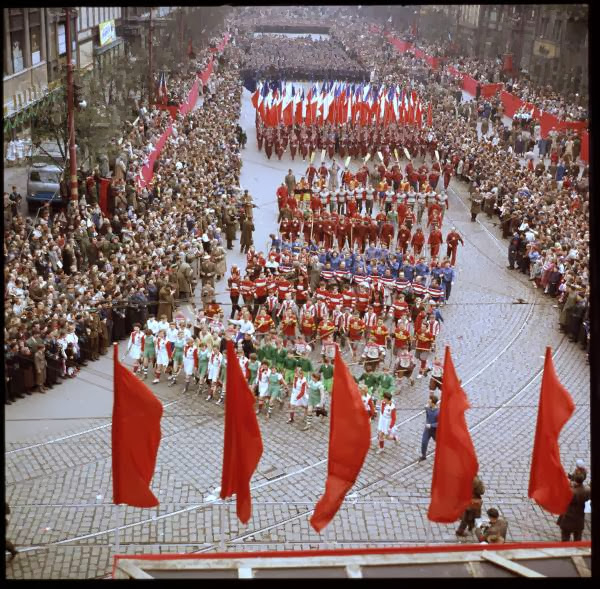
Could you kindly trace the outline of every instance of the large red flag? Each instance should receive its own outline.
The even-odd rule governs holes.
[[[125,367],[121,365],[118,359],[118,346],[114,344],[114,401],[112,419],[112,455],[113,503],[147,508],[156,506],[160,503],[149,488],[154,472],[161,435],[160,423],[163,412],[163,406],[148,387]]]
[[[427,122],[427,127],[432,127],[432,103],[430,102],[428,107]]]
[[[331,401],[331,411],[328,462],[328,475],[325,487],[325,492],[317,504],[310,522],[313,528],[319,533],[333,519],[348,492],[355,482],[361,469],[370,445],[370,425],[368,413],[365,409],[357,385],[341,357],[339,350],[336,350]]]
[[[529,484],[528,496],[549,512],[556,514],[564,513],[572,498],[573,493],[560,459],[559,440],[560,431],[571,416],[575,408],[573,401],[567,390],[562,386],[556,375],[552,359],[551,348],[547,346],[546,351],[543,376],[540,393],[538,413]]]
[[[465,412],[469,405],[466,395],[461,387],[451,359],[450,348],[446,345],[440,412],[439,410],[434,464],[431,491],[431,500],[427,517],[432,521],[443,523],[452,523],[460,517],[471,501],[473,479],[477,474],[479,467],[473,444],[465,421]]]
[[[241,522],[245,524],[249,521],[251,514],[250,480],[257,466],[263,451],[263,446],[259,427],[255,412],[255,399],[242,373],[233,344],[229,339],[227,343],[227,369],[226,384],[224,447],[222,477],[220,497],[224,499],[235,493],[237,497],[236,503],[237,515]]]

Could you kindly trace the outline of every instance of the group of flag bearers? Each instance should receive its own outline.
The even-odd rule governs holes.
[[[163,406],[146,385],[119,362],[117,343],[114,347],[114,400],[112,430],[113,502],[148,508],[159,504],[149,487],[154,473],[161,435],[160,424]],[[474,484],[479,471],[479,465],[465,417],[469,404],[453,365],[449,347],[446,346],[441,398],[437,423],[437,433],[428,518],[433,522],[450,523],[457,521],[473,503]],[[327,476],[324,493],[314,508],[310,523],[320,533],[334,517],[348,492],[355,483],[370,447],[372,403],[354,380],[337,349],[334,364]],[[223,465],[220,497],[226,499],[235,493],[238,518],[246,524],[251,516],[250,481],[263,453],[263,443],[255,409],[256,400],[237,360],[233,341],[228,341]],[[561,430],[575,409],[572,399],[558,380],[553,366],[551,349],[547,347],[546,352],[531,466],[528,496],[551,513],[564,514],[574,497],[574,491],[561,464],[558,439]],[[385,394],[378,426],[379,438],[389,435],[394,426],[395,414],[389,396]],[[309,407],[317,405],[323,390],[317,385],[311,390],[304,381],[295,394],[296,399],[308,389]]]

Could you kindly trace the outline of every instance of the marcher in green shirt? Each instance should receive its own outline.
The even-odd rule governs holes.
[[[330,394],[332,390],[333,377],[333,373],[334,369],[332,364],[330,358],[326,357],[325,356],[324,361],[319,370],[322,376],[325,389]]]
[[[293,381],[295,369],[298,364],[298,360],[294,356],[292,351],[288,351],[285,359],[283,363],[284,371],[284,377],[285,381],[289,386]]]

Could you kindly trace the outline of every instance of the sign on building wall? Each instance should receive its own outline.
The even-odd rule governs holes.
[[[560,55],[560,49],[557,43],[545,40],[536,39],[534,42],[534,55],[550,59],[554,58],[558,58]]]
[[[99,24],[99,28],[100,46],[103,46],[115,40],[116,37],[115,22],[114,20],[110,20]]]

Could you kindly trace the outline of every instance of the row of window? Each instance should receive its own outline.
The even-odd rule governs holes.
[[[10,38],[10,54],[4,62],[4,75],[18,73],[24,69],[39,64],[42,60],[42,42],[41,25],[42,21],[41,8],[9,8],[7,21]],[[96,26],[105,21],[121,18],[121,7],[78,7],[78,23],[77,27],[79,31]],[[55,41],[59,56],[66,53],[66,36],[64,23],[58,23],[56,27],[56,39],[52,26],[48,32],[51,44]],[[27,42],[26,34],[27,26],[29,30],[29,44],[30,56],[26,55]],[[73,35],[73,50],[76,46],[75,34]],[[7,71],[9,63],[12,67],[12,71]]]
[[[78,30],[81,31],[98,25],[104,22],[121,18],[121,7],[99,7],[79,7]]]

